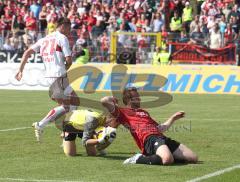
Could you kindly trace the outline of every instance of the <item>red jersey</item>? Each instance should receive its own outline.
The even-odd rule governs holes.
[[[127,108],[119,108],[113,113],[112,113],[116,118],[117,116],[117,122],[121,123],[123,125],[130,130],[131,134],[133,137],[136,143],[144,155],[145,152],[144,149],[144,143],[148,136],[152,135],[156,135],[160,136],[164,135],[159,131],[158,126],[159,124],[151,118],[149,113],[141,108],[137,109]]]
[[[26,27],[28,30],[35,31],[37,30],[37,22],[35,18],[29,17],[26,19]]]

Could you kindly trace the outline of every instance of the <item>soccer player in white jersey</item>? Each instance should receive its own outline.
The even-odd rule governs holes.
[[[41,55],[46,68],[46,77],[51,84],[50,89],[50,97],[60,105],[51,110],[41,121],[33,123],[33,127],[35,128],[35,134],[38,142],[39,140],[40,142],[43,129],[47,124],[53,121],[67,112],[76,109],[79,104],[79,99],[76,94],[70,86],[67,77],[67,69],[71,66],[72,62],[72,58],[69,43],[67,36],[69,35],[71,28],[71,21],[67,18],[60,18],[58,21],[57,29],[56,31],[37,41],[37,42],[24,52],[18,73],[16,74],[15,78],[19,81],[22,79],[24,67],[28,59],[33,53],[40,52],[40,56]]]

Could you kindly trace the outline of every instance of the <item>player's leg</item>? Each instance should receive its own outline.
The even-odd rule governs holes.
[[[65,96],[64,105],[68,105],[69,107],[69,111],[74,110],[78,109],[77,108],[80,104],[80,100],[76,93],[73,89],[69,83],[69,81],[67,77],[64,77],[62,81],[62,86],[61,84],[63,91],[63,95]]]
[[[165,143],[165,137],[155,136],[150,136],[150,137],[146,139],[144,147],[147,156],[141,154],[137,154],[130,158],[124,161],[124,164],[140,164],[159,165],[168,165],[173,163],[174,161],[174,159],[168,147]]]
[[[97,139],[90,139],[86,141],[85,144],[86,151],[88,156],[96,156],[97,154],[96,147],[95,147],[98,143]]]
[[[80,100],[75,91],[73,89],[72,92],[69,94],[71,95],[70,98],[70,105],[75,106],[79,106],[80,104]]]
[[[167,145],[162,145],[160,146],[159,146],[156,152],[156,156],[157,155],[161,158],[163,166],[164,165],[168,165],[174,163],[174,159],[172,154]]]
[[[35,129],[35,135],[37,139],[37,141],[41,141],[41,137],[43,132],[43,129],[46,125],[60,117],[71,110],[76,109],[76,107],[71,107],[70,102],[70,97],[66,96],[67,95],[63,92],[71,92],[73,91],[70,89],[66,89],[66,91],[65,91],[65,87],[67,87],[68,82],[65,80],[68,79],[64,77],[60,77],[56,79],[54,78],[49,78],[49,81],[52,82],[52,83],[50,87],[49,94],[50,98],[55,101],[60,105],[50,110],[49,112],[41,121],[33,123],[33,125],[32,125]]]
[[[190,149],[186,146],[182,144],[180,144],[178,148],[173,152],[173,155],[174,159],[183,161],[191,163],[196,163],[198,160],[198,156]]]
[[[84,130],[82,140],[82,142],[86,149],[87,154],[90,156],[96,156],[97,152],[95,146],[98,142],[97,139],[93,139],[93,136],[95,132],[95,130],[98,126],[99,125],[98,121],[95,117],[87,115],[86,115],[85,119]]]
[[[71,157],[76,155],[76,147],[75,140],[77,135],[78,134],[74,133],[65,132],[64,135],[65,135],[63,139],[63,149],[66,156],[71,156]]]
[[[64,104],[64,98],[62,86],[63,78],[56,78],[58,79],[52,78],[48,78],[49,82],[52,83],[49,89],[49,95],[51,99],[58,103],[58,106],[50,110],[48,114],[39,122],[38,123],[38,127],[42,128],[43,129],[46,125],[52,121],[53,121],[67,112],[67,109],[65,105]]]

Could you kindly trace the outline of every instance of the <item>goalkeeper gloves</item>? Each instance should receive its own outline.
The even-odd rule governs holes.
[[[98,142],[101,144],[103,144],[108,141],[109,142],[111,143],[116,137],[116,129],[109,126],[107,127],[105,127],[102,134],[101,138],[98,139]]]

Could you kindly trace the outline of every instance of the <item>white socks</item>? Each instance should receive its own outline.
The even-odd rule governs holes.
[[[67,112],[63,105],[56,107],[49,112],[46,117],[42,119],[39,123],[39,127],[43,128],[49,123],[53,121],[57,118],[61,116]]]

